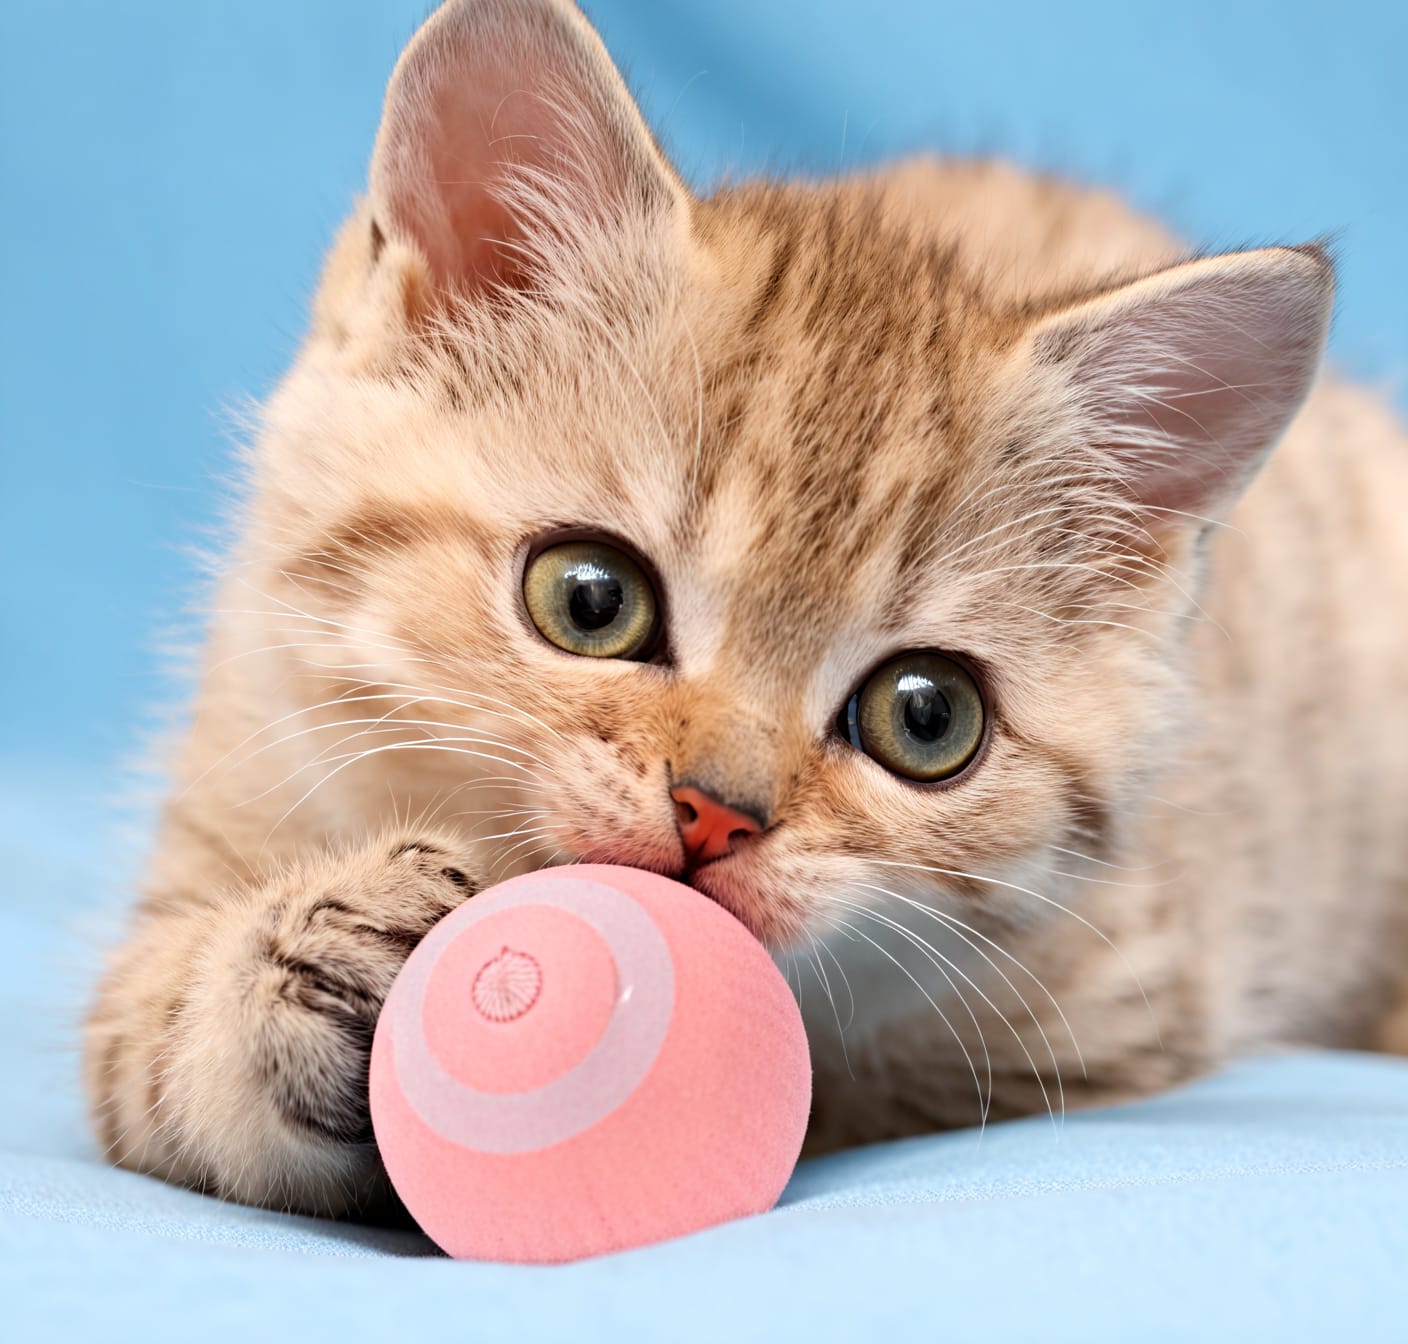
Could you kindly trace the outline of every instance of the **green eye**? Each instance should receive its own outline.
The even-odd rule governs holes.
[[[892,772],[914,781],[933,782],[955,776],[972,760],[982,742],[985,718],[982,696],[972,676],[958,663],[937,653],[920,652],[901,655],[877,669],[843,709],[842,732],[852,744]]]
[[[568,541],[545,549],[531,559],[524,574],[524,601],[533,623],[546,640],[569,653],[602,658],[639,659],[650,656],[658,626],[658,607],[652,585],[639,565],[620,549],[600,541]]]

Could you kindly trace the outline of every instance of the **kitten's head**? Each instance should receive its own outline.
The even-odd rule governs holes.
[[[1011,303],[974,234],[951,246],[894,207],[880,183],[755,185],[695,199],[656,147],[597,37],[567,0],[458,0],[431,17],[394,72],[368,194],[331,257],[309,346],[270,409],[252,512],[256,551],[286,605],[325,623],[331,696],[381,695],[368,712],[439,748],[382,754],[379,766],[426,799],[453,785],[505,864],[583,857],[682,873],[775,942],[847,918],[879,889],[908,890],[1020,915],[1025,897],[998,882],[1058,847],[1097,852],[1113,840],[1123,807],[1165,755],[1198,540],[1256,469],[1302,399],[1318,361],[1330,304],[1329,268],[1316,250],[1275,249],[1189,262],[1132,280]]]

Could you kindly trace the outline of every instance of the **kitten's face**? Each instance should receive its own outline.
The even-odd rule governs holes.
[[[1070,623],[1074,600],[1129,593],[1124,580],[1069,567],[1090,561],[1070,499],[1051,492],[1043,454],[1008,452],[987,406],[1001,391],[989,330],[956,314],[964,296],[946,265],[869,223],[862,199],[783,198],[736,195],[701,209],[679,251],[606,261],[599,291],[641,297],[639,312],[521,310],[512,320],[534,353],[532,374],[491,392],[463,362],[442,358],[401,384],[296,376],[274,410],[280,459],[269,479],[307,512],[280,567],[298,582],[285,599],[337,621],[351,676],[448,698],[408,706],[400,716],[459,725],[483,758],[428,753],[415,764],[442,782],[491,776],[500,788],[460,794],[460,807],[481,809],[505,866],[583,857],[681,874],[779,943],[840,919],[874,887],[949,892],[1011,912],[1016,894],[987,884],[1051,844],[1096,844],[1136,758],[1143,706],[1162,685],[1159,660],[1136,631]],[[575,651],[593,632],[576,626],[553,546],[567,537],[576,556],[633,556],[632,597],[657,608],[654,642],[601,658]],[[946,691],[953,721],[918,723],[923,691],[870,690],[871,732],[850,731],[846,709],[874,672],[908,652],[942,653],[959,667]],[[694,784],[764,823],[725,857],[688,869],[671,789]],[[535,570],[547,595],[537,628],[524,582]],[[884,720],[899,696],[899,729]]]
[[[386,694],[389,717],[444,749],[383,754],[377,767],[396,786],[477,828],[505,875],[516,866],[589,858],[684,875],[777,945],[849,921],[883,889],[964,904],[971,919],[1020,919],[1041,910],[1022,873],[1057,848],[1099,849],[1151,761],[1177,681],[1175,627],[1188,602],[1164,566],[1187,563],[1193,529],[1142,529],[1129,481],[1088,440],[1099,415],[1072,393],[1072,380],[1104,374],[1143,337],[1124,294],[1052,330],[986,302],[973,277],[982,270],[895,223],[865,187],[757,187],[693,202],[647,142],[608,65],[570,91],[574,113],[563,131],[561,81],[600,56],[579,16],[546,2],[449,8],[416,40],[391,86],[369,206],[351,221],[329,267],[312,342],[270,410],[253,519],[285,601],[328,622],[326,695]],[[577,55],[539,78],[559,94],[530,106],[522,144],[568,135],[572,149],[491,189],[458,165],[484,151],[483,136],[454,130],[510,119],[515,87],[535,87],[512,33],[481,33],[511,11],[550,25]],[[670,791],[695,786],[762,824],[722,857],[691,865]],[[613,579],[623,596],[654,609],[653,636],[613,646]],[[492,49],[503,66],[427,96],[425,82]],[[1158,458],[1165,503],[1188,508],[1181,463]],[[556,565],[564,540],[603,574]],[[425,182],[454,183],[454,199],[427,198]],[[1129,430],[1152,462],[1153,429]],[[532,59],[553,66],[535,27]]]

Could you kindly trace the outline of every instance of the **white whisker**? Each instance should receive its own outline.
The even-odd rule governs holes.
[[[1115,954],[1131,977],[1140,993],[1160,1047],[1163,1048],[1162,1036],[1150,1001],[1140,978],[1126,956],[1105,933],[1087,919],[1049,896],[1011,882],[982,875],[930,865],[907,862],[872,859],[868,862],[882,866],[928,872],[940,875],[986,883],[1028,896],[1052,907],[1069,916],[1094,934]]]
[[[994,971],[1027,1011],[1038,1031],[1051,1058],[1058,1088],[1062,1091],[1064,1110],[1064,1093],[1057,1054],[1040,1020],[1023,995],[1003,970],[977,942],[984,943],[1005,958],[1032,981],[1052,1005],[1071,1043],[1083,1077],[1087,1075],[1085,1061],[1076,1036],[1059,1002],[1039,977],[1009,951],[994,940],[950,913],[884,887],[858,884],[895,899],[947,927],[952,933],[976,952]]]
[[[975,1064],[962,1037],[948,1017],[909,969],[877,941],[847,921],[833,916],[835,925],[862,939],[876,949],[901,971],[915,986],[952,1035],[969,1066],[977,1094],[980,1112],[980,1130],[985,1129],[991,1092],[985,1097],[982,1084]]]
[[[851,1069],[845,1031],[826,970],[820,959],[820,949],[822,944],[809,929],[807,935],[811,943],[812,949],[809,960],[814,972],[822,986],[833,1014],[847,1074],[854,1082],[854,1074]],[[852,1017],[854,1012],[854,1002],[852,998]]]

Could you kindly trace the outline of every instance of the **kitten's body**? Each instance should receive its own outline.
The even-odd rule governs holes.
[[[1250,1049],[1306,1042],[1408,1050],[1408,449],[1402,430],[1366,394],[1326,381],[1304,406],[1268,467],[1217,530],[1154,503],[1141,531],[1052,429],[1070,407],[1030,412],[1050,373],[1026,343],[1032,326],[1178,261],[1177,245],[1115,201],[987,165],[916,164],[839,184],[746,187],[692,203],[645,146],[576,189],[608,194],[612,171],[664,199],[656,214],[574,232],[546,198],[519,204],[530,220],[552,219],[553,252],[506,227],[496,276],[528,254],[535,279],[508,302],[437,310],[430,298],[447,272],[483,269],[408,192],[394,95],[367,205],[350,221],[329,263],[309,345],[273,403],[139,924],[107,979],[90,1028],[89,1079],[100,1137],[114,1159],[245,1199],[339,1212],[377,1199],[382,1180],[365,1125],[365,1048],[376,1006],[410,945],[469,889],[533,865],[581,855],[678,870],[672,779],[746,801],[770,828],[693,879],[780,948],[799,951],[818,1071],[816,1146],[975,1122],[989,1093],[993,1116],[1146,1092]],[[668,663],[573,660],[537,641],[514,605],[524,542],[551,525],[587,526],[629,541],[658,571],[666,596]],[[954,649],[983,667],[993,727],[975,767],[948,788],[901,785],[834,737],[837,708],[869,669],[901,649]],[[528,11],[586,41],[562,6],[461,3],[467,31]],[[1267,261],[1313,291],[1315,261]],[[387,232],[387,213],[425,228]]]
[[[1003,962],[1057,1050],[1068,1101],[1086,1092],[1072,1034],[1099,1093],[1135,1095],[1252,1050],[1311,1044],[1408,1052],[1408,436],[1376,397],[1327,376],[1308,400],[1267,465],[1215,534],[1196,576],[1182,714],[1162,743],[1167,755],[1130,825],[1113,870],[1066,864],[1072,873],[1116,884],[1084,891],[1037,873],[1029,884],[1069,904],[1116,945],[1061,917],[1003,943],[1059,1001],[1071,1030],[1039,987]],[[1102,284],[1112,275],[1151,269],[1182,254],[1167,234],[1114,197],[1055,184],[994,164],[920,164],[885,175],[921,233],[963,240],[964,253],[996,301],[1022,302]],[[813,978],[804,997],[816,1044],[850,1112],[826,1141],[852,1141],[925,1128],[938,1110],[954,1123],[969,1122],[976,1104],[966,1062],[916,1006],[917,993],[884,956],[870,956],[868,990],[883,997],[875,978],[901,982],[895,1017],[870,1048],[845,1052]],[[1045,1105],[1018,1043],[961,979],[984,1022],[986,1040],[1023,1079],[1014,1079],[1020,1111]],[[1028,1011],[988,967],[985,975],[948,945],[1015,1025]],[[885,1116],[865,1106],[878,1092],[872,1069],[887,1076],[896,1110]],[[935,1095],[938,1059],[947,1065],[946,1096]],[[848,1073],[862,1081],[866,1102],[850,1091]],[[1012,1114],[1011,1095],[995,1102],[995,1114]],[[1024,1029],[1034,1057],[1047,1048]]]

